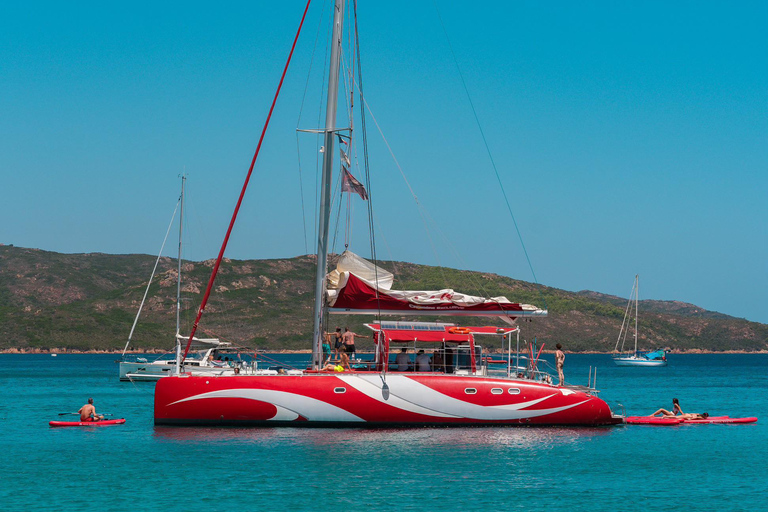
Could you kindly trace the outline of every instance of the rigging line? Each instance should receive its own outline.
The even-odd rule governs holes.
[[[341,209],[343,201],[342,197],[343,193],[339,191],[339,200],[337,213],[336,218],[336,223],[334,229],[334,233],[333,242],[331,248],[335,250],[337,240],[338,236],[341,219]],[[334,201],[335,203],[336,194],[335,192],[332,196],[332,205]]]
[[[469,266],[466,261],[447,235],[440,227],[438,223],[432,217],[425,209],[425,214],[444,243],[448,248],[452,254],[460,263],[464,268],[468,268]],[[473,287],[478,290],[480,295],[490,298],[490,294],[479,279],[476,278],[474,272],[469,272],[467,276]]]
[[[369,159],[365,112],[361,107],[361,128],[363,147],[363,156],[366,186],[368,197],[368,204],[367,206],[368,214],[370,247],[372,259],[374,264],[374,273],[376,297],[378,314],[378,319],[381,319],[381,300],[379,292],[378,273],[378,267],[376,251],[374,222],[373,213],[373,196],[371,188]],[[364,100],[361,58],[359,40],[357,10],[357,0],[353,0],[354,25],[355,43],[354,43],[357,62],[358,85],[360,98],[362,104]]]
[[[417,210],[421,220],[431,248],[437,262],[444,282],[448,282],[443,266],[430,231],[426,216],[426,210],[415,193],[385,136],[372,111],[367,101],[363,98],[362,102],[370,115],[391,156],[412,196],[417,206]]]
[[[333,210],[335,203],[338,197],[339,203],[334,230],[334,236],[332,245],[330,246],[332,250],[336,245],[341,217],[341,208],[343,201],[343,193],[341,189],[343,172],[341,164],[340,166],[334,190],[331,195],[331,211]],[[337,137],[342,138],[342,136],[337,133]]]
[[[177,212],[181,201],[181,197],[179,197],[166,233],[159,253],[157,257],[148,283],[128,337],[128,339],[121,356],[124,357],[130,343],[146,299],[160,260]]]
[[[215,278],[225,251],[248,185],[268,127],[273,112],[286,74],[294,52],[311,0],[308,0],[305,8],[295,37],[281,77],[268,114],[249,169],[234,211],[226,234],[220,250],[194,323],[181,362],[182,363],[188,354],[193,338],[198,326],[212,289]]]
[[[632,299],[635,293],[635,284],[634,282],[631,290],[620,332],[617,342],[615,350],[618,350],[618,345],[621,340],[621,352],[623,352],[626,339],[629,328],[629,322],[627,322],[628,319],[631,320],[630,315]],[[622,333],[625,336],[622,340]],[[626,325],[626,332],[625,329],[625,323]]]
[[[391,262],[393,269],[393,274],[400,275],[399,269],[392,253],[390,245],[389,245],[383,230],[379,229],[379,235],[383,240],[386,250],[386,251],[389,256],[389,261]],[[380,226],[377,222],[375,226]],[[374,221],[375,219],[375,212],[374,214]]]
[[[431,224],[454,255],[466,267],[466,262],[447,236],[440,228],[438,223],[434,220],[425,207],[420,202],[415,192],[411,186],[405,174],[374,115],[369,105],[365,101],[365,106],[382,138],[402,177],[415,201],[433,252],[437,260],[441,274],[445,283],[449,282],[443,266],[442,265],[433,240],[429,226]],[[475,286],[487,297],[491,296],[479,281],[470,273],[470,279]]]
[[[300,152],[299,135],[297,131],[296,135],[297,155],[300,192],[301,203],[302,217],[302,223],[304,239],[305,250],[305,254],[309,254],[307,234],[306,219],[305,206],[303,188],[303,183],[301,167],[301,159]]]
[[[297,155],[300,191],[302,214],[302,224],[304,237],[305,253],[309,254],[306,222],[306,213],[303,187],[303,183],[301,161],[301,155],[299,137],[299,131],[296,132]],[[305,85],[300,106],[297,122],[297,129],[298,131],[303,113],[303,109],[310,81],[312,68],[319,39],[321,23],[324,17],[324,7],[320,17],[315,38]]]
[[[519,228],[497,168],[477,113],[472,100],[465,80],[452,45],[446,28],[435,0],[432,1],[442,28],[462,84],[467,97],[477,125],[499,185],[507,207],[511,217],[530,269],[535,283],[539,284]],[[541,296],[544,301],[546,308],[546,299],[540,289]]]

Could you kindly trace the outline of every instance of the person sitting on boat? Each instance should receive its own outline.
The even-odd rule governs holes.
[[[81,407],[78,411],[80,415],[80,421],[84,422],[95,421],[100,421],[104,419],[104,415],[97,415],[95,408],[93,404],[93,398],[88,398],[87,404]]]
[[[423,350],[419,350],[418,354],[415,360],[417,371],[423,372],[427,372],[431,371],[430,363],[430,359],[428,355]]]
[[[340,366],[346,370],[351,371],[352,371],[352,369],[350,365],[350,358],[347,353],[343,352],[342,352],[340,356]]]
[[[667,410],[662,408],[650,415],[655,416],[660,415],[663,417],[674,417],[678,415],[678,414],[684,416],[685,414],[680,407],[679,402],[677,398],[673,398],[673,408],[671,412]]]
[[[352,371],[350,364],[349,356],[345,352],[341,352],[340,357],[338,364],[328,363],[323,367],[323,371],[329,371],[342,372],[346,370]]]
[[[352,357],[353,354],[356,354],[355,337],[368,338],[367,336],[363,336],[356,333],[350,331],[348,327],[345,327],[345,331],[342,338],[346,353]]]
[[[443,356],[440,350],[434,350],[432,358],[432,367],[433,371],[445,371],[445,367],[444,363]]]
[[[397,371],[408,371],[410,364],[410,359],[407,353],[407,348],[403,347],[400,352],[396,357],[395,362],[397,366]]]

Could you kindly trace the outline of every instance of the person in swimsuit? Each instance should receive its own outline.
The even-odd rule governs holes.
[[[707,419],[710,415],[706,412],[700,414],[698,413],[687,413],[681,414],[681,418],[685,420],[694,420]]]
[[[323,363],[329,362],[331,354],[331,344],[330,344],[333,334],[331,333],[325,333],[324,338],[322,345]]]
[[[340,360],[336,363],[329,362],[321,369],[324,371],[342,372],[346,370],[349,371],[353,371],[350,365],[350,361],[349,357],[343,350],[340,354]]]
[[[673,408],[671,412],[667,410],[662,408],[650,415],[655,416],[660,415],[663,417],[674,417],[678,415],[685,416],[685,414],[680,407],[679,402],[677,398],[673,398]]]
[[[337,360],[339,358],[339,354],[342,349],[342,337],[341,328],[337,327],[334,334],[333,333],[334,339],[334,355]]]
[[[100,421],[104,419],[104,415],[97,415],[95,408],[93,404],[93,398],[88,398],[87,404],[81,407],[78,411],[80,415],[80,421],[84,422],[91,421]]]
[[[562,349],[562,345],[558,343],[556,346],[557,349],[555,353],[556,365],[559,381],[558,385],[563,386],[565,382],[564,379],[564,375],[563,366],[564,368],[565,355]]]

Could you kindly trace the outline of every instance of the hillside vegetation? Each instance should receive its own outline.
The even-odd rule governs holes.
[[[0,245],[0,350],[120,350],[125,344],[156,258],[146,255],[64,254]],[[250,347],[270,350],[310,348],[315,256],[302,256],[290,259],[270,260],[224,260],[201,325],[203,332]],[[626,299],[585,291],[575,293],[521,281],[499,275],[395,262],[384,262],[380,265],[395,273],[395,289],[439,289],[450,287],[465,293],[487,296],[503,295],[514,301],[534,304],[549,310],[549,318],[520,323],[524,339],[536,337],[549,348],[560,342],[570,352],[589,351],[611,352],[614,348],[623,317]],[[756,351],[768,349],[768,326],[731,317],[677,301],[640,301],[640,345],[642,349],[667,348],[677,351]],[[133,337],[132,348],[142,350],[171,348],[175,327],[176,261],[164,257],[150,288],[148,298]],[[212,261],[184,263],[182,296],[183,332],[188,332],[210,274]],[[331,316],[330,327],[347,326],[361,334],[369,333],[362,323],[373,319],[359,316]],[[459,324],[489,324],[489,319],[457,319]],[[360,340],[360,348],[370,347],[370,340]]]

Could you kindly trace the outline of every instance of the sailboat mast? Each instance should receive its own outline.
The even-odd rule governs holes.
[[[324,329],[323,322],[327,267],[328,245],[331,202],[331,186],[333,163],[333,153],[337,107],[343,17],[345,5],[345,0],[336,0],[333,24],[329,80],[328,86],[325,131],[324,152],[322,175],[318,235],[317,260],[317,269],[315,285],[314,323],[313,336],[313,368],[319,369],[321,364]]]
[[[183,226],[184,210],[185,188],[186,175],[184,173],[181,177],[182,182],[181,187],[180,205],[179,228],[178,257],[177,280],[176,309],[176,358],[175,373],[177,376],[180,372],[181,350],[180,329],[180,313],[181,307],[180,296],[182,276],[181,272],[182,268],[182,242]]]
[[[635,282],[635,304],[636,308],[635,315],[635,331],[634,335],[635,341],[635,354],[637,354],[637,349],[638,327],[638,313],[639,291],[639,275],[636,275]]]

